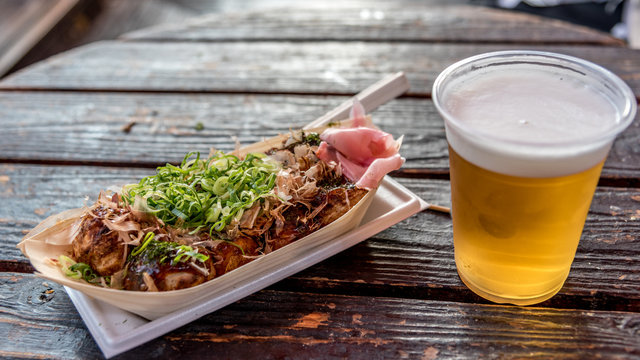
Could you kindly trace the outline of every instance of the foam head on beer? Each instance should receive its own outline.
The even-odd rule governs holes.
[[[540,302],[554,295],[561,287],[568,275],[601,169],[615,136],[630,124],[635,114],[635,97],[625,83],[607,70],[583,60],[557,54],[521,51],[511,51],[486,54],[464,60],[451,66],[436,79],[433,92],[434,103],[445,120],[446,135],[449,144],[455,257],[459,275],[465,284],[476,293],[493,301],[524,305]]]
[[[600,78],[559,66],[550,66],[532,61],[517,63],[505,61],[485,65],[452,80],[440,94],[441,109],[452,121],[445,123],[450,133],[449,142],[467,157],[477,157],[476,163],[487,168],[522,176],[548,176],[572,172],[592,165],[606,156],[613,137],[633,119],[628,115],[635,103],[620,105],[620,94],[606,85]],[[465,145],[458,140],[463,130],[461,124],[466,130],[470,143]]]

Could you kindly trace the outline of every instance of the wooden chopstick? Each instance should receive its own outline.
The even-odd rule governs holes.
[[[409,83],[403,72],[398,72],[384,78],[363,90],[355,96],[360,101],[364,108],[367,114],[381,105],[405,93],[409,88]],[[349,99],[340,105],[314,121],[306,125],[303,129],[309,129],[321,127],[333,121],[344,120],[348,118],[349,112],[353,104],[353,100]],[[423,201],[423,209],[436,211],[449,214],[451,210],[447,207],[433,204]]]
[[[427,203],[426,211],[427,210],[431,210],[448,214],[452,213],[451,212],[450,208],[447,207],[434,204]]]
[[[409,83],[403,72],[398,72],[384,78],[363,90],[355,96],[361,103],[367,113],[372,111],[381,105],[405,93],[409,88]],[[306,125],[303,129],[310,129],[323,126],[333,121],[345,120],[349,117],[349,112],[353,104],[353,100],[349,99],[340,105],[314,121]]]

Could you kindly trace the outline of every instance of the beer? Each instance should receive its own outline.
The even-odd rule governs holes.
[[[541,301],[551,297],[560,289],[568,275],[602,166],[602,161],[591,168],[578,173],[560,177],[532,178],[505,175],[483,169],[462,158],[450,147],[449,152],[450,159],[455,258],[459,274],[464,283],[475,292],[492,301],[498,302],[508,296],[513,304],[524,305]]]
[[[434,85],[434,102],[445,119],[445,127],[449,148],[455,261],[460,278],[472,291],[494,302],[527,305],[544,301],[559,291],[568,275],[603,164],[615,136],[631,122],[635,113],[635,98],[623,82],[605,70],[582,60],[554,54],[530,52],[501,52],[473,58],[454,65],[443,72]]]

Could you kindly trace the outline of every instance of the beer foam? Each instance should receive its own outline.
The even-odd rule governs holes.
[[[536,177],[562,176],[588,169],[603,160],[607,155],[615,135],[601,136],[612,132],[621,123],[621,115],[608,96],[598,89],[604,85],[583,75],[557,67],[527,64],[509,64],[498,69],[494,68],[477,69],[451,81],[442,97],[442,105],[450,121],[445,122],[449,144],[463,157],[474,164],[489,170],[515,176]]]

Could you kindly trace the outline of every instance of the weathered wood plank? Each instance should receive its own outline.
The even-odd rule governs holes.
[[[101,6],[100,13],[92,24],[86,36],[82,39],[84,43],[108,39],[114,39],[124,33],[159,25],[178,24],[183,27],[191,20],[205,14],[216,13],[221,21],[228,18],[239,18],[251,22],[257,20],[256,15],[263,13],[271,13],[276,9],[281,16],[289,12],[310,12],[315,13],[328,11],[333,12],[343,9],[347,10],[372,8],[379,9],[390,6],[386,0],[347,0],[332,3],[328,10],[326,4],[303,2],[295,0],[263,0],[238,2],[231,0],[219,0],[215,1],[201,0],[138,0],[134,2],[125,0],[101,0]],[[564,24],[561,31],[571,33],[563,38],[579,41],[609,45],[619,45],[621,42],[603,33],[584,28]],[[400,0],[393,3],[393,7],[411,7],[424,10],[436,6],[464,3],[466,0]],[[239,16],[239,12],[248,13],[249,11],[257,12],[248,18]],[[246,28],[241,24],[236,23],[229,26],[238,26],[238,31],[242,31]],[[551,37],[563,37],[556,34],[550,33],[544,35]],[[261,32],[270,28],[254,28]],[[291,26],[304,26],[304,24],[291,24]]]
[[[456,273],[453,255],[451,222],[449,216],[427,211],[418,214],[358,245],[284,281],[277,289],[314,289],[325,292],[352,294],[390,295],[415,298],[431,298],[461,301],[480,301],[460,283]],[[640,189],[600,188],[596,194],[569,280],[559,295],[548,302],[547,306],[605,309],[612,307],[621,310],[640,311],[640,209]],[[86,195],[94,199],[100,190],[114,184],[130,183],[152,172],[147,169],[128,169],[85,167],[57,167],[26,165],[0,165],[0,200],[4,205],[0,210],[0,261],[26,261],[15,247],[25,232],[47,216],[67,209],[81,206]],[[421,197],[433,203],[448,205],[449,193],[448,182],[440,180],[397,179]]]
[[[386,4],[374,4],[367,7],[341,8],[280,8],[248,12],[212,14],[184,23],[159,26],[136,31],[122,36],[128,40],[198,41],[234,41],[279,40],[302,41],[314,40],[363,41],[409,41],[487,43],[554,43],[593,44],[621,46],[623,42],[605,33],[563,22],[530,15],[478,6],[461,5],[442,6],[394,1]]]
[[[219,43],[97,42],[54,57],[11,75],[0,83],[0,89],[70,89],[166,91],[247,92],[338,94],[354,94],[390,73],[405,71],[412,87],[410,93],[419,96],[429,96],[435,78],[446,67],[456,61],[476,54],[497,50],[520,49],[523,45],[497,45],[398,43],[344,42],[253,42]],[[528,49],[560,52],[590,60],[610,69],[628,83],[636,94],[640,95],[640,51],[626,48],[593,46],[527,45]]]
[[[181,161],[185,154],[191,151],[198,151],[207,154],[212,146],[225,151],[233,150],[235,143],[234,136],[243,144],[252,143],[266,137],[288,132],[290,128],[299,128],[346,100],[338,97],[328,98],[244,96],[176,95],[52,93],[5,93],[0,94],[0,121],[3,131],[0,135],[0,158],[20,160],[32,159],[128,163],[150,165]],[[203,126],[202,131],[196,130],[200,122]]]
[[[188,152],[197,151],[207,154],[211,147],[226,151],[233,150],[236,138],[244,145],[300,127],[318,117],[344,101],[345,97],[277,96],[255,95],[149,94],[131,94],[60,92],[55,93],[31,92],[0,92],[0,161],[106,164],[122,164],[142,166],[157,166],[168,162],[179,163]],[[372,114],[376,124],[396,137],[404,135],[402,154],[407,158],[403,173],[409,176],[448,173],[448,155],[443,123],[432,102],[428,99],[400,98],[381,107]],[[624,186],[638,186],[637,181],[640,176],[640,125],[640,116],[617,140],[605,166],[603,176]],[[200,122],[204,126],[202,130],[195,130]]]
[[[636,313],[563,310],[481,305],[393,298],[323,295],[266,290],[255,294],[126,353],[121,358],[164,358],[177,356],[235,358],[345,358],[363,359],[378,358],[442,358],[499,356],[572,359],[579,358],[634,358],[640,356],[640,345],[637,340],[640,315]],[[55,284],[44,283],[33,275],[2,273],[0,277],[1,290],[0,336],[16,340],[0,342],[0,357],[89,358],[100,357],[99,351],[62,288]]]
[[[0,96],[0,159],[7,161],[61,161],[99,163],[123,163],[149,166],[180,162],[188,152],[197,151],[207,154],[211,147],[226,151],[234,150],[236,137],[241,144],[249,144],[305,125],[344,101],[345,97],[336,97],[212,95],[116,94],[52,93],[20,93],[2,92]],[[447,168],[447,155],[442,122],[431,103],[426,100],[404,99],[388,103],[374,113],[376,124],[398,136],[405,133],[403,153],[415,167]],[[128,132],[123,130],[126,126],[135,123]],[[196,129],[198,122],[204,126],[200,132]]]
[[[0,358],[57,358],[61,359],[84,358],[98,358],[103,357],[63,288],[57,284],[45,281],[30,274],[3,273],[0,276],[0,309],[0,336],[4,339],[0,344]]]

